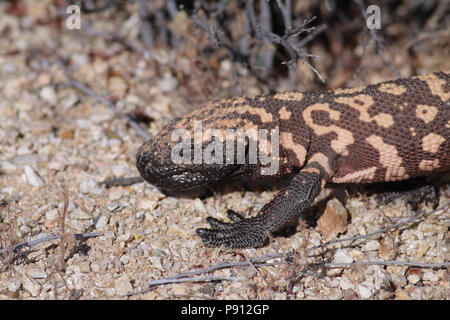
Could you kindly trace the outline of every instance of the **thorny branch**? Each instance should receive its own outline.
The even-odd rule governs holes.
[[[306,19],[300,26],[292,28],[290,20],[290,1],[287,0],[285,5],[282,5],[280,0],[278,3],[283,14],[286,30],[284,35],[280,36],[263,28],[256,18],[256,15],[254,9],[254,0],[249,0],[247,3],[247,14],[248,14],[252,25],[258,37],[265,39],[282,46],[287,50],[291,57],[289,61],[284,62],[289,68],[293,68],[296,64],[297,58],[301,59],[303,63],[309,67],[319,78],[322,82],[326,82],[317,70],[305,60],[305,58],[312,57],[317,57],[317,56],[307,53],[302,49],[303,43],[295,44],[293,40],[303,33],[310,33],[315,30],[315,27],[305,27],[317,18],[314,15],[311,19]],[[323,26],[322,29],[326,29]]]

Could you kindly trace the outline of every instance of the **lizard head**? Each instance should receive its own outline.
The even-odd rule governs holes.
[[[279,152],[277,124],[272,115],[264,106],[268,103],[266,97],[252,99],[248,98],[238,98],[212,103],[181,118],[175,119],[162,128],[160,133],[140,147],[137,154],[137,168],[144,179],[156,186],[171,190],[183,190],[213,183],[228,177],[265,175],[278,173]],[[261,150],[266,150],[270,146],[270,158]],[[259,144],[263,141],[269,142],[264,145]]]
[[[181,191],[212,183],[221,180],[225,177],[231,175],[238,169],[238,165],[226,164],[226,159],[218,153],[225,154],[225,144],[214,139],[206,142],[196,140],[194,126],[188,123],[183,119],[176,119],[163,127],[162,131],[151,139],[145,142],[138,150],[136,158],[136,165],[142,177],[150,183],[158,187],[169,190],[177,190]],[[214,159],[209,159],[205,158],[205,151],[210,150]]]

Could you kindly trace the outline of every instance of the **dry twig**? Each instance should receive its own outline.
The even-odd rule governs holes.
[[[24,242],[17,245],[12,248],[8,248],[0,249],[0,255],[2,255],[9,250],[12,249],[12,251],[16,252],[26,247],[31,247],[47,241],[56,240],[60,239],[62,237],[58,234],[47,234],[40,238],[35,240],[29,241]],[[88,233],[84,233],[70,234],[77,240],[84,240],[88,238],[96,237],[101,236],[101,232],[86,232]]]

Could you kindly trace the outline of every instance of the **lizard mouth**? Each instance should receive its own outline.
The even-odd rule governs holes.
[[[191,189],[201,185],[207,184],[210,180],[199,172],[189,171],[179,166],[174,165],[163,167],[152,166],[148,164],[143,168],[139,168],[140,173],[144,178],[148,182],[156,186],[164,189],[181,191]]]
[[[170,161],[159,161],[157,156],[144,152],[138,152],[136,160],[136,165],[142,177],[151,184],[164,189],[179,191],[187,190],[222,179],[227,172],[222,166],[211,166],[197,165],[183,166],[175,164]]]

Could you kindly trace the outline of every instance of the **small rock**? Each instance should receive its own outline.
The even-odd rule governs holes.
[[[54,87],[48,86],[44,87],[40,90],[40,97],[46,101],[47,102],[53,105],[56,104],[57,100],[56,94],[53,88]]]
[[[42,186],[45,184],[43,180],[36,171],[33,170],[29,165],[25,165],[24,167],[24,171],[26,179],[29,185],[41,187]]]
[[[342,277],[340,281],[340,287],[342,290],[355,289],[354,285],[351,282],[347,277]]]
[[[112,96],[117,97],[121,99],[124,98],[129,89],[129,86],[127,82],[120,76],[112,76],[114,77],[110,77],[108,83],[108,87],[109,91]]]
[[[45,213],[45,217],[47,221],[52,221],[58,218],[59,216],[59,210],[56,208],[49,210]]]
[[[79,186],[81,192],[84,193],[90,193],[95,195],[99,195],[102,193],[102,189],[99,187],[98,187],[97,183],[93,177],[89,175],[85,175]]]
[[[384,212],[385,216],[392,218],[400,218],[402,215],[402,211],[395,208],[387,207]]]
[[[66,110],[70,108],[78,102],[78,98],[76,94],[74,93],[70,93],[62,100],[60,104],[63,110]]]
[[[162,259],[160,257],[152,256],[153,257],[149,257],[149,259],[154,267],[162,271],[165,271],[163,266],[162,263]]]
[[[124,295],[132,291],[133,289],[132,284],[131,286],[130,280],[127,274],[125,274],[123,275],[114,281],[114,286],[118,295]]]
[[[1,170],[7,173],[11,173],[17,170],[17,166],[14,164],[10,162],[6,161],[2,161],[1,163],[0,161],[0,166]]]
[[[91,268],[92,272],[99,272],[101,270],[99,265],[96,263],[91,263],[90,266],[90,270]]]
[[[21,166],[23,165],[35,163],[39,162],[41,160],[38,154],[33,154],[27,153],[29,154],[25,154],[17,156],[10,160],[10,162],[15,163],[13,164]]]
[[[140,209],[147,210],[153,210],[157,207],[158,203],[157,201],[149,200],[144,200],[140,202],[139,207]]]
[[[69,139],[70,140],[74,138],[74,135],[73,130],[69,129],[62,129],[60,133],[61,138],[65,139]]]
[[[347,211],[340,201],[336,199],[333,199],[328,202],[323,214],[318,221],[318,229],[324,236],[327,239],[334,237],[338,234],[346,231],[347,225],[348,215]]]
[[[29,276],[25,276],[22,278],[22,282],[23,288],[31,294],[31,296],[38,296],[41,291],[41,287],[37,281],[28,277]]]
[[[113,187],[108,190],[109,195],[108,196],[109,200],[112,201],[118,200],[123,196],[124,190],[122,187]]]
[[[408,282],[414,285],[415,284],[420,281],[420,277],[418,275],[414,274],[410,275],[407,278]]]
[[[424,272],[422,280],[423,279],[424,281],[437,282],[439,279],[437,275],[433,272],[434,271],[428,270]]]
[[[380,245],[380,243],[376,240],[368,240],[364,246],[364,250],[370,251],[374,251],[379,249]]]
[[[121,263],[125,265],[129,263],[130,259],[130,256],[126,255],[122,255],[119,260],[120,260]]]
[[[70,216],[76,219],[83,220],[88,220],[92,218],[92,216],[80,208],[76,208],[73,212],[71,212]]]
[[[132,239],[132,235],[128,232],[123,234],[122,234],[117,237],[117,241],[120,242],[127,242],[131,240]]]
[[[412,268],[408,270],[407,275],[407,279],[409,283],[414,284],[415,284],[421,280],[422,274],[421,270],[419,269]]]
[[[13,278],[8,281],[8,290],[12,292],[17,292],[22,286],[22,284],[20,280],[15,278]]]
[[[47,278],[47,274],[46,273],[40,266],[34,265],[27,269],[27,274],[34,279],[45,279]]]
[[[170,72],[166,72],[161,80],[158,81],[158,85],[159,89],[163,92],[169,92],[176,88],[178,81],[172,76]]]
[[[395,297],[400,300],[411,300],[411,298],[407,291],[401,289],[395,292]]]
[[[127,176],[130,172],[129,168],[126,166],[118,164],[114,164],[116,165],[111,165],[111,171],[113,172],[114,176],[119,177]],[[116,139],[112,139],[108,141],[110,142],[113,140],[118,140]],[[120,140],[119,141],[120,143]]]
[[[346,249],[338,249],[335,254],[334,257],[334,262],[339,263],[352,263],[353,261],[352,257],[349,254]]]
[[[362,299],[366,299],[370,298],[372,294],[372,290],[371,290],[365,286],[358,284],[357,287],[358,292],[360,296]]]
[[[172,286],[171,290],[174,295],[179,296],[185,297],[188,296],[189,292],[186,287],[186,285],[177,284]]]
[[[381,239],[379,243],[380,245],[379,254],[381,258],[388,259],[392,259],[395,255],[395,247],[393,238],[389,236],[386,236]]]
[[[109,222],[109,218],[103,215],[101,216],[100,216],[95,225],[95,226],[97,229],[101,229],[107,226],[108,222]]]

